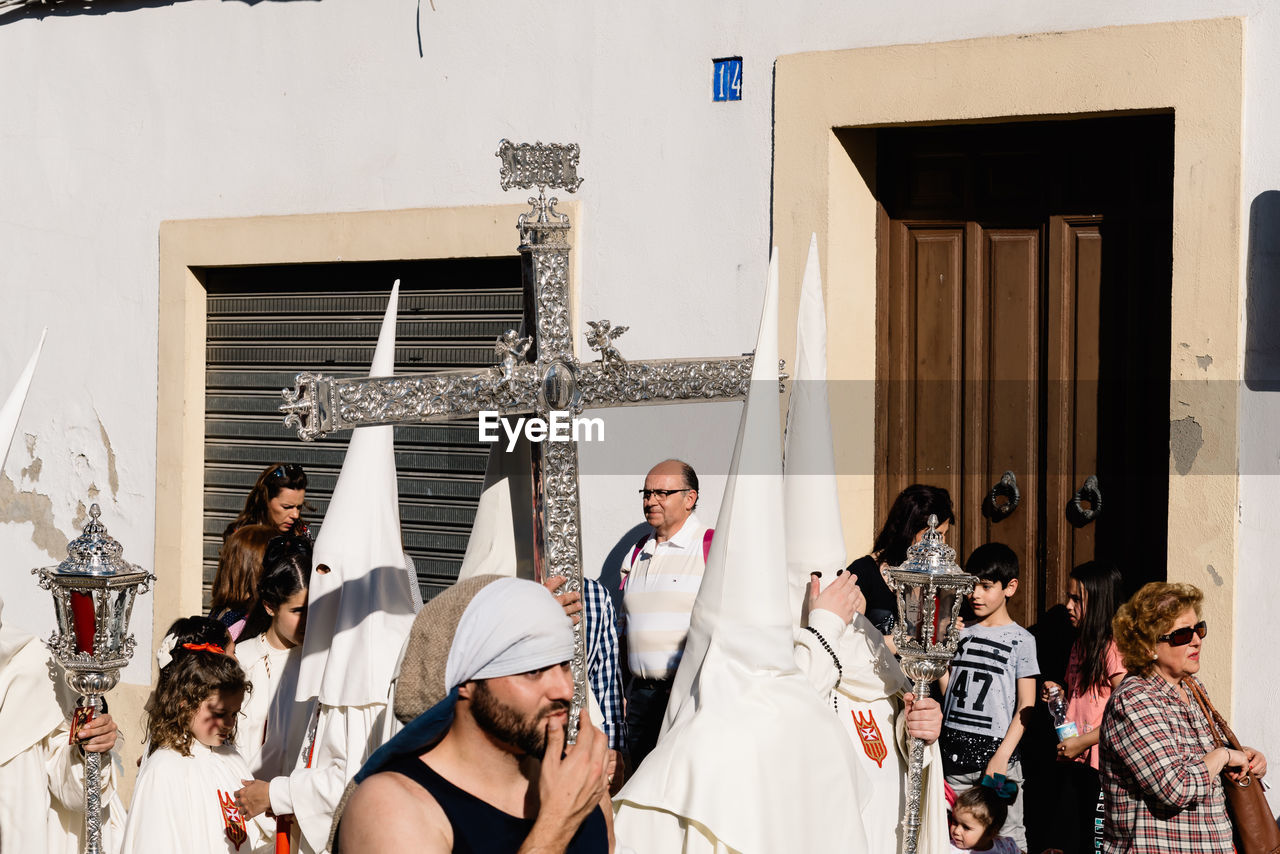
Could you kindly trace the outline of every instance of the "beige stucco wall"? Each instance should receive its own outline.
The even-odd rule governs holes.
[[[794,321],[809,233],[818,234],[829,318],[829,377],[834,380],[871,379],[875,376],[876,205],[872,190],[874,154],[862,150],[867,135],[837,130],[900,124],[1096,115],[1116,112],[1173,109],[1175,120],[1171,422],[1202,429],[1203,447],[1176,449],[1183,474],[1170,467],[1168,578],[1194,583],[1206,591],[1205,615],[1217,625],[1231,625],[1235,589],[1237,480],[1237,402],[1234,381],[1240,376],[1242,272],[1240,200],[1244,21],[1237,18],[790,55],[777,61],[773,225],[782,260],[781,353],[794,350]],[[867,395],[833,397],[845,533],[851,556],[866,548],[873,536],[874,410]],[[1232,647],[1227,634],[1206,646],[1204,674],[1222,705],[1229,705]],[[1213,357],[1207,370],[1195,362],[1202,353]]]

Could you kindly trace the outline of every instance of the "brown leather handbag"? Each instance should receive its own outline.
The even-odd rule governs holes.
[[[1266,799],[1260,780],[1246,770],[1238,779],[1231,779],[1224,772],[1222,778],[1228,810],[1232,821],[1234,842],[1237,854],[1280,854],[1280,829]],[[1194,679],[1187,679],[1182,682],[1196,699],[1209,723],[1215,747],[1226,746],[1236,750],[1242,750],[1240,743],[1226,722],[1212,705],[1202,687]]]

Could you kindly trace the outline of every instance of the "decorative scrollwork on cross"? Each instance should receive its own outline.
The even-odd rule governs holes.
[[[575,192],[584,180],[576,174],[580,155],[580,147],[576,144],[513,143],[503,138],[496,153],[501,162],[499,179],[501,187],[504,191],[514,187],[525,189],[538,187],[541,192],[548,188],[561,189],[571,193]]]

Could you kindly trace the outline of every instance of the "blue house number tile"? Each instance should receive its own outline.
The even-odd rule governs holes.
[[[713,101],[717,102],[726,101],[740,101],[742,94],[742,57],[730,57],[713,60]]]

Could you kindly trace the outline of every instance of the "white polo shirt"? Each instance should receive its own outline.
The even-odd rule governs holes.
[[[705,568],[703,540],[707,528],[692,512],[680,529],[666,542],[658,543],[651,532],[637,555],[632,547],[624,558],[622,574],[625,579],[622,607],[625,618],[629,668],[635,676],[647,679],[666,679],[673,676],[678,665],[689,629],[692,608],[702,581]]]

